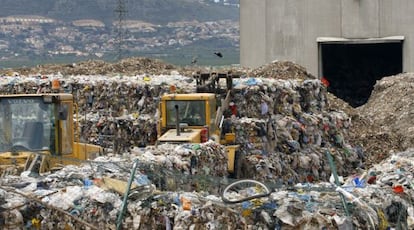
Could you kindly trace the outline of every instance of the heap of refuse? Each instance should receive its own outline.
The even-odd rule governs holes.
[[[226,128],[236,132],[236,144],[240,145],[243,153],[246,157],[244,163],[248,170],[244,170],[243,178],[254,178],[258,180],[283,179],[283,181],[293,183],[304,182],[310,179],[326,181],[330,173],[325,154],[326,150],[332,152],[339,163],[339,172],[344,174],[351,173],[356,168],[360,167],[365,154],[362,148],[351,146],[345,139],[352,124],[351,119],[343,111],[327,111],[326,88],[317,80],[301,80],[293,79],[289,80],[249,78],[236,83],[234,96],[234,102],[237,106],[237,113],[226,119]]]
[[[0,94],[51,93],[51,83],[55,78],[60,81],[63,92],[72,93],[78,106],[79,135],[81,140],[103,146],[111,153],[79,166],[66,166],[62,170],[35,177],[26,172],[19,176],[7,176],[0,180],[0,224],[6,228],[18,228],[22,226],[46,229],[115,229],[117,223],[125,229],[185,229],[234,229],[238,228],[255,229],[348,229],[352,226],[361,229],[386,229],[390,227],[411,230],[414,226],[413,192],[412,188],[414,149],[388,156],[391,149],[400,150],[399,137],[390,133],[407,126],[395,123],[395,129],[386,128],[388,121],[379,109],[384,107],[381,100],[390,99],[384,96],[397,84],[391,77],[379,82],[371,100],[360,111],[372,115],[367,118],[336,100],[335,104],[323,85],[302,67],[290,62],[275,62],[248,72],[233,80],[232,109],[226,112],[225,128],[236,133],[235,144],[240,145],[242,171],[237,176],[263,182],[273,191],[262,198],[248,199],[234,203],[226,203],[221,194],[233,180],[227,177],[227,155],[223,146],[211,141],[202,144],[164,145],[154,146],[157,136],[156,130],[159,98],[175,84],[178,93],[195,93],[196,85],[189,70],[178,71],[173,67],[144,59],[140,64],[125,62],[110,65],[100,62],[88,62],[50,68],[42,66],[35,70],[21,69],[19,74],[0,76]],[[137,166],[125,213],[122,212],[123,195],[133,167]],[[253,195],[258,190],[246,187],[230,194],[232,198]],[[327,155],[332,156],[341,184],[340,188],[334,186],[333,169]],[[395,121],[408,122],[411,115],[406,107]],[[375,121],[382,121],[381,127],[369,125],[377,113],[381,114]],[[381,159],[385,160],[368,169],[366,161],[377,163]],[[384,110],[395,114],[401,106]],[[410,82],[406,75],[395,79]],[[406,148],[410,143],[408,137],[403,143]],[[118,223],[120,212],[125,216]],[[340,193],[346,198],[345,206]]]
[[[233,80],[234,89],[232,95],[233,102],[237,107],[237,116],[232,118],[230,128],[236,132],[236,141],[241,147],[243,158],[248,161],[260,158],[260,162],[273,170],[266,174],[261,169],[244,170],[244,177],[265,180],[283,177],[284,181],[292,183],[304,182],[309,177],[319,180],[325,180],[330,171],[326,168],[325,152],[321,148],[329,147],[340,164],[339,173],[350,173],[363,159],[363,151],[348,144],[345,138],[351,123],[350,117],[340,111],[326,111],[326,89],[317,79],[294,79],[284,80],[280,79],[248,77],[244,76]],[[52,76],[41,78],[35,76],[2,78],[0,90],[7,93],[33,93],[47,89],[47,84],[53,79],[59,79],[64,91],[74,94],[79,110],[80,134],[81,140],[100,145],[118,154],[129,153],[133,147],[141,147],[153,145],[156,140],[157,107],[160,96],[168,91],[170,85],[175,84],[181,93],[195,92],[195,83],[192,78],[173,73],[167,76],[161,75],[144,75],[127,77],[119,76],[110,77],[100,76]],[[256,165],[254,161],[244,163],[249,166]]]
[[[371,168],[348,177],[339,176],[340,187],[328,182],[312,183],[300,183],[286,187],[273,187],[269,183],[270,193],[254,199],[243,199],[255,194],[257,190],[252,187],[246,187],[224,194],[197,192],[177,188],[173,191],[160,191],[150,179],[151,175],[142,174],[140,164],[133,180],[125,208],[123,213],[123,196],[130,173],[137,159],[128,160],[118,157],[106,157],[78,166],[67,166],[61,170],[46,175],[35,177],[29,176],[27,171],[19,177],[9,175],[0,180],[2,226],[6,229],[18,228],[23,226],[27,228],[56,229],[64,228],[81,229],[114,229],[118,223],[123,229],[152,229],[156,228],[175,229],[233,229],[237,228],[258,229],[348,229],[352,227],[360,229],[385,229],[389,227],[399,229],[410,229],[414,228],[413,183],[414,149],[393,155]],[[226,200],[241,200],[230,204]]]
[[[223,177],[228,175],[227,170],[227,154],[223,145],[221,145],[213,141],[209,141],[201,144],[195,144],[191,143],[178,145],[179,144],[163,144],[156,146],[158,147],[152,146],[141,149],[134,148],[129,156],[130,157],[135,157],[141,162],[160,166],[165,169],[178,171],[181,173],[191,175],[199,175],[197,174],[216,177]]]

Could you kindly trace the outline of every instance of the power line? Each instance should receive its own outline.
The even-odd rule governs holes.
[[[123,58],[124,45],[126,34],[125,22],[127,13],[126,6],[126,0],[117,0],[117,5],[115,11],[117,15],[116,30],[116,40],[115,38],[117,53],[117,59],[119,60]]]

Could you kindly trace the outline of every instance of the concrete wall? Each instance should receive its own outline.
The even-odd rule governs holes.
[[[244,57],[254,66],[260,65],[260,63],[265,63],[267,62],[265,54],[266,54],[266,22],[265,17],[266,7],[266,1],[250,1],[248,0],[243,2],[244,6],[240,8],[240,16],[244,15],[243,19],[241,18],[239,19],[243,21],[245,36],[240,36],[240,44],[244,44],[244,48],[240,50],[240,57]],[[242,23],[240,21],[240,26]]]
[[[414,59],[412,58],[414,49],[414,11],[414,0],[240,0],[240,62],[242,66],[257,67],[275,60],[288,60],[293,61],[307,68],[310,73],[318,76],[318,37],[334,37],[352,39],[381,38],[391,36],[404,36],[403,55],[403,71],[408,72],[414,71]]]

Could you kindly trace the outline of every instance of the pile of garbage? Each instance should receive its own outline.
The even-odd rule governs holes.
[[[264,78],[249,78],[236,82],[235,91],[233,95],[234,103],[237,107],[237,112],[225,120],[226,129],[236,132],[236,144],[240,145],[242,151],[245,157],[247,170],[245,170],[243,178],[254,178],[258,180],[283,179],[287,184],[288,180],[293,183],[304,182],[310,177],[316,180],[326,180],[330,173],[324,154],[324,148],[328,148],[335,156],[340,165],[338,170],[342,173],[350,173],[356,168],[360,167],[365,156],[364,150],[356,146],[351,146],[345,139],[352,124],[351,120],[343,111],[327,111],[326,88],[317,80],[300,80],[296,79],[286,80]]]
[[[86,142],[101,146],[108,151],[119,154],[132,151],[131,150],[134,146],[139,147],[144,147],[150,143],[152,144],[156,142],[157,136],[157,130],[156,132],[157,123],[154,116],[144,115],[139,116],[135,115],[112,117],[105,111],[101,111],[96,114],[90,113],[78,118],[81,125],[79,132],[80,132],[80,138],[81,142]]]
[[[205,72],[209,69],[195,66],[191,67],[175,67],[159,61],[145,58],[129,58],[116,63],[108,63],[100,61],[89,61],[65,65],[43,65],[32,68],[25,68],[0,70],[0,90],[2,94],[50,92],[51,79],[60,78],[66,92],[72,92],[78,102],[81,118],[90,112],[97,115],[99,109],[101,114],[111,113],[111,117],[119,117],[126,113],[142,115],[148,112],[148,116],[153,116],[157,101],[157,96],[168,90],[169,85],[173,84],[177,86],[179,92],[194,92],[195,84],[192,74],[196,72]],[[369,165],[387,157],[391,151],[403,151],[408,146],[400,141],[405,138],[403,132],[392,132],[374,123],[369,114],[370,108],[356,110],[343,101],[331,94],[324,92],[327,102],[325,106],[326,111],[335,111],[342,110],[351,118],[352,124],[345,138],[354,146],[360,145],[366,151],[367,163]],[[255,84],[256,79],[268,78],[289,80],[294,79],[308,80],[314,78],[302,67],[294,63],[286,61],[276,61],[255,69],[228,67],[235,72],[239,72],[243,79],[249,84]],[[101,142],[110,144],[111,136],[95,135],[95,137],[83,137],[83,140],[106,139]],[[250,101],[244,101],[242,93],[237,106],[250,105]],[[109,99],[106,95],[115,95],[114,99],[121,104],[113,103],[108,106]],[[149,91],[144,87],[148,85],[152,97],[143,97],[143,92]],[[395,97],[385,98],[389,100],[400,97],[409,97],[410,94],[400,95]],[[260,107],[256,106],[253,110],[256,115],[260,113]],[[376,100],[378,94],[374,93],[370,101]],[[144,142],[141,140],[133,140],[134,144]],[[252,102],[259,103],[261,98],[256,96],[257,100]],[[84,126],[86,131],[94,127]],[[372,106],[372,110],[383,106]],[[383,122],[381,126],[387,126],[388,122]],[[120,145],[130,145],[130,144],[125,142]],[[260,118],[252,115],[251,118]],[[388,110],[383,114],[389,114]],[[402,78],[405,83],[406,78]],[[390,105],[395,103],[386,103]]]
[[[28,228],[57,229],[63,228],[82,229],[113,229],[118,225],[125,229],[152,229],[156,228],[175,229],[189,228],[194,229],[232,229],[236,228],[289,229],[348,229],[352,226],[361,229],[385,229],[389,228],[410,229],[414,228],[414,208],[411,201],[414,197],[412,180],[413,176],[414,150],[412,149],[394,155],[371,168],[348,177],[339,176],[340,186],[328,182],[295,184],[289,187],[266,185],[271,193],[260,193],[255,186],[247,186],[228,192],[219,194],[180,189],[172,191],[160,191],[150,179],[151,175],[142,174],[138,163],[138,171],[133,179],[126,206],[123,205],[123,197],[134,161],[116,157],[106,157],[78,166],[67,166],[60,171],[37,177],[30,177],[26,171],[19,177],[9,175],[2,179],[0,183],[2,226],[8,229],[24,226]],[[258,193],[262,195],[255,198],[248,198]]]
[[[327,121],[323,124],[326,129],[325,131],[320,131],[315,124],[307,124],[307,129],[302,129],[299,122],[291,117],[286,117],[267,121],[259,120],[245,122],[246,118],[235,122],[236,127],[236,144],[241,145],[241,151],[244,155],[242,165],[243,171],[241,175],[242,178],[253,178],[260,181],[276,180],[281,181],[285,184],[312,181],[327,181],[331,172],[325,153],[328,151],[332,153],[338,163],[338,171],[343,175],[349,175],[353,173],[356,168],[361,168],[365,157],[364,152],[361,148],[352,146],[344,141],[342,134],[347,128],[341,125],[346,124],[347,120],[340,120],[342,114],[338,113],[331,116],[337,119],[337,123]],[[274,136],[265,135],[264,127],[268,126],[270,130],[274,128]],[[254,140],[253,135],[259,135],[260,140]],[[315,116],[315,122],[320,122]]]
[[[409,108],[411,101],[408,94],[412,80],[409,74],[387,78],[377,83],[371,98],[366,105],[356,110],[327,92],[325,87],[302,67],[290,62],[275,62],[244,74],[233,80],[231,108],[226,113],[223,128],[236,132],[235,144],[240,146],[242,170],[238,176],[268,183],[273,192],[259,199],[248,199],[239,203],[227,203],[219,196],[231,181],[227,176],[227,155],[223,146],[211,141],[201,144],[187,144],[181,145],[165,144],[155,147],[158,103],[161,96],[169,91],[170,85],[175,85],[179,93],[196,92],[196,84],[188,69],[181,71],[171,66],[143,59],[140,65],[131,60],[115,64],[87,62],[46,70],[47,66],[40,66],[36,71],[20,69],[21,73],[0,76],[0,94],[33,93],[51,93],[51,82],[58,78],[63,92],[72,93],[78,106],[79,133],[81,140],[103,146],[112,154],[80,166],[67,166],[60,171],[36,177],[27,176],[27,172],[19,177],[8,176],[0,180],[2,224],[10,228],[23,225],[48,229],[65,228],[115,229],[115,224],[121,224],[125,229],[182,228],[204,229],[245,228],[277,229],[338,228],[346,229],[352,225],[362,229],[385,229],[389,226],[407,230],[414,227],[414,211],[412,205],[412,171],[413,150],[401,152],[414,143],[405,133],[410,133],[411,115]],[[122,199],[134,162],[139,162],[137,174],[133,179],[133,189],[122,223],[117,220],[122,210]],[[343,179],[340,189],[335,186],[332,179],[333,168],[326,154],[333,156],[337,172]],[[237,197],[255,193],[254,189],[245,188],[229,196]],[[396,114],[392,121],[388,119],[390,114]],[[348,199],[345,207],[342,197]]]
[[[236,132],[236,143],[241,145],[243,159],[255,159],[244,157],[251,155],[260,156],[262,164],[266,163],[267,168],[277,168],[267,175],[261,170],[248,170],[244,173],[246,178],[266,179],[283,177],[294,183],[305,182],[304,178],[311,176],[318,180],[325,180],[330,171],[324,168],[322,147],[331,147],[340,165],[339,172],[351,172],[354,167],[360,166],[364,156],[362,151],[348,144],[345,139],[352,122],[347,115],[340,111],[326,111],[327,102],[326,89],[319,80],[283,79],[248,77],[233,80],[234,90],[232,94],[232,102],[237,108],[237,116],[231,119],[230,129]],[[157,105],[162,94],[168,92],[170,84],[175,84],[180,92],[195,92],[195,84],[192,78],[176,74],[167,75],[142,75],[127,77],[116,76],[112,77],[98,76],[60,76],[53,75],[48,78],[28,77],[2,78],[9,83],[2,84],[1,91],[8,93],[33,93],[37,90],[43,90],[51,79],[59,79],[64,91],[73,94],[78,105],[81,140],[107,148],[118,154],[129,153],[134,146],[142,147],[155,144],[157,136],[156,123]],[[246,165],[256,165],[256,162],[247,162]],[[281,173],[287,170],[294,173]],[[310,156],[309,152],[316,153]]]
[[[161,167],[165,169],[174,170],[178,171],[183,174],[192,175],[199,175],[197,174],[216,177],[223,177],[228,175],[227,170],[227,154],[223,145],[220,144],[213,141],[209,141],[201,144],[194,144],[190,143],[177,145],[178,144],[161,144],[157,146],[151,146],[139,149],[134,148],[129,156],[135,157],[141,162],[148,164],[153,164]]]

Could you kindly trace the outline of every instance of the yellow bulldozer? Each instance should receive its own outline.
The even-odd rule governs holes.
[[[235,134],[230,130],[223,129],[224,113],[228,109],[231,95],[231,85],[232,77],[227,74],[222,75],[208,73],[208,79],[215,84],[213,86],[197,81],[198,89],[203,89],[203,92],[179,94],[174,92],[173,86],[170,94],[163,95],[160,100],[159,107],[158,136],[157,143],[201,143],[212,140],[224,145],[228,156],[228,171],[232,176],[237,177],[239,169],[239,146],[235,144]],[[223,77],[226,78],[226,86],[224,90],[219,90],[218,80]],[[225,97],[221,98],[224,92]]]
[[[32,94],[10,95],[0,95],[0,168],[2,173],[20,172],[26,170],[38,173],[42,173],[67,164],[78,164],[85,160],[95,159],[104,149],[98,146],[79,142],[74,130],[77,123],[74,122],[75,107],[72,94],[56,93],[53,94]]]

